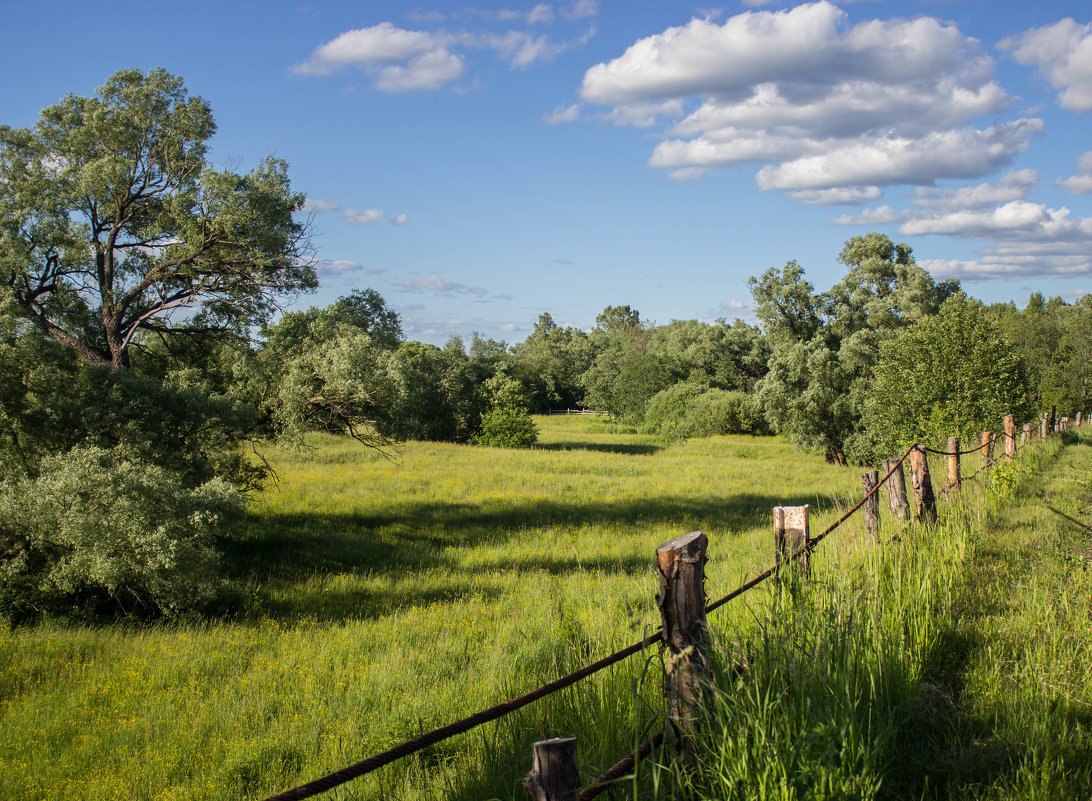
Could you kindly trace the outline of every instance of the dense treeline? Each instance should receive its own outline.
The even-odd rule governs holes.
[[[345,434],[378,449],[410,438],[524,448],[537,440],[531,412],[584,406],[666,439],[718,434],[775,432],[835,463],[871,462],[912,441],[981,431],[1010,411],[1022,422],[1055,405],[1068,412],[1092,407],[1092,299],[1070,303],[1033,294],[1023,311],[1008,303],[987,307],[963,295],[956,281],[937,282],[915,262],[909,247],[876,233],[849,239],[839,256],[847,274],[829,290],[818,293],[795,261],[750,279],[758,323],[682,320],[656,325],[628,305],[607,306],[588,331],[560,325],[543,313],[524,342],[453,338],[443,348],[405,339],[398,316],[375,290],[356,290],[326,307],[280,313],[286,297],[317,287],[302,196],[292,191],[283,162],[268,158],[246,175],[216,170],[206,161],[206,142],[216,129],[208,106],[167,72],[126,70],[111,77],[94,98],[72,97],[45,109],[35,129],[0,128],[0,613],[14,619],[63,610],[174,615],[218,598],[218,540],[269,476],[259,445],[273,438],[302,445],[309,430]]]

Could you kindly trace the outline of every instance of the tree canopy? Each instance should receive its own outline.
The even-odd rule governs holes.
[[[128,367],[131,348],[139,336],[214,332],[253,325],[267,319],[283,294],[313,289],[318,283],[309,258],[308,226],[294,217],[303,207],[304,196],[291,190],[285,162],[269,157],[247,174],[216,170],[207,161],[207,142],[216,130],[211,111],[203,98],[190,97],[181,79],[160,68],[147,73],[127,69],[112,75],[93,97],[70,96],[43,110],[35,129],[0,127],[0,276],[25,314],[49,337],[75,350],[86,363]]]
[[[792,260],[779,270],[772,268],[749,282],[756,302],[756,312],[773,347],[767,375],[759,382],[755,392],[769,422],[778,431],[799,445],[821,449],[829,461],[840,463],[862,455],[854,452],[866,395],[883,343],[901,329],[937,312],[944,300],[959,288],[956,281],[937,282],[914,261],[909,246],[894,243],[881,233],[848,239],[838,259],[850,269],[841,281],[825,293],[816,293],[800,266]]]
[[[949,436],[960,436],[962,443],[970,443],[982,430],[996,430],[1004,414],[1014,414],[1018,425],[1032,418],[1036,411],[1033,388],[1021,359],[1004,336],[996,319],[979,303],[959,293],[945,301],[938,314],[924,319],[883,343],[874,381],[869,389],[863,423],[867,454],[874,461],[890,456],[914,442],[941,443]]]

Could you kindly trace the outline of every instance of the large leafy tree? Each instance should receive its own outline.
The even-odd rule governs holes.
[[[1012,413],[1020,425],[1036,413],[1035,393],[1022,359],[1002,333],[999,323],[982,305],[960,293],[948,299],[938,313],[898,333],[883,343],[874,381],[869,389],[863,423],[867,454],[874,461],[893,454],[915,442],[943,442],[947,436],[959,436],[964,443],[971,441],[983,430],[997,430],[1003,416]]]
[[[123,70],[110,77],[93,97],[70,96],[44,109],[34,129],[0,127],[0,280],[7,284],[20,308],[47,336],[75,350],[86,363],[127,367],[132,346],[141,335],[221,331],[261,322],[275,309],[280,295],[315,288],[317,280],[309,259],[308,226],[296,218],[305,198],[291,190],[284,162],[269,157],[248,174],[216,170],[207,161],[207,142],[216,129],[208,104],[200,97],[190,97],[180,78],[158,68],[146,74],[138,70]],[[185,317],[181,326],[171,318]]]
[[[856,444],[866,396],[882,344],[904,328],[937,312],[945,299],[958,289],[957,281],[936,282],[914,261],[910,248],[876,232],[848,240],[838,259],[850,269],[841,281],[825,293],[817,293],[795,261],[750,280],[757,313],[772,347],[769,372],[758,384],[757,396],[771,426],[801,446],[821,449],[829,461],[841,464],[864,456]]]

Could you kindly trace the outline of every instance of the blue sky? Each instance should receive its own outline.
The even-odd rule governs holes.
[[[324,305],[357,287],[375,287],[400,314],[408,337],[441,344],[454,334],[522,341],[545,310],[561,323],[588,328],[605,305],[630,304],[648,320],[751,318],[747,278],[795,258],[820,290],[836,282],[845,270],[835,259],[845,239],[874,229],[911,245],[919,262],[938,277],[959,276],[970,295],[1022,305],[1032,290],[1073,299],[1092,288],[1092,18],[1087,3],[989,1],[691,5],[684,3],[571,0],[538,3],[316,2],[60,3],[47,1],[10,7],[0,34],[0,124],[32,126],[42,108],[69,93],[89,95],[116,69],[166,67],[210,103],[218,124],[211,155],[216,164],[247,171],[268,153],[288,160],[294,188],[310,197],[322,288],[296,305]]]

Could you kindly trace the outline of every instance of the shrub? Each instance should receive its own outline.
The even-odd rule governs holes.
[[[169,617],[197,608],[214,597],[218,586],[216,553],[212,538],[224,519],[242,511],[242,495],[220,477],[190,489],[179,475],[158,466],[131,460],[117,450],[83,447],[44,458],[37,478],[17,477],[0,483],[0,612],[14,620],[76,608],[94,612],[111,607],[117,612]]]
[[[769,432],[767,423],[757,408],[751,395],[743,392],[712,389],[703,384],[679,383],[658,393],[650,400],[641,430],[645,433],[657,434],[668,439],[681,439],[719,434],[764,434]]]
[[[538,428],[527,413],[509,408],[497,408],[487,413],[482,419],[482,430],[475,440],[478,445],[512,448],[527,448],[536,444],[538,437]]]

